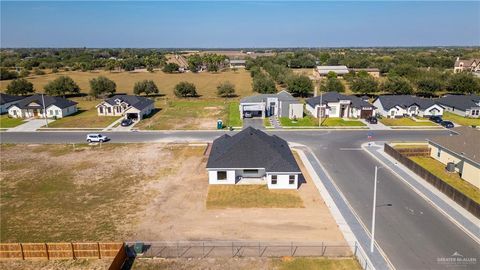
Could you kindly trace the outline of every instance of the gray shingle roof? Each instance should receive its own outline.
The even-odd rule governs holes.
[[[18,101],[25,98],[25,96],[18,96],[10,95],[2,93],[0,93],[0,105],[4,105],[4,104],[13,102]]]
[[[206,168],[222,168],[226,169],[233,168],[264,168],[268,172],[301,172],[291,151],[286,141],[275,135],[271,136],[257,129],[248,127],[232,137],[226,134],[214,140]]]
[[[480,104],[480,96],[471,94],[473,95],[448,95],[444,97],[437,99],[438,104],[444,105],[450,107],[454,107],[455,109],[459,109],[464,111],[473,107],[480,107],[479,102]]]
[[[478,143],[480,140],[480,130],[475,129],[470,127],[458,127],[453,129],[458,135],[448,136],[438,136],[427,139],[427,141],[434,143],[450,150],[458,154],[458,155],[462,155],[480,165],[480,143]]]
[[[45,106],[45,108],[47,108],[52,105],[54,105],[62,109],[65,108],[72,106],[77,104],[78,103],[61,97],[50,96],[44,95],[42,100],[42,95],[38,94],[37,94],[30,96],[23,99],[11,106],[16,106],[21,109],[41,109]],[[38,104],[38,106],[34,105],[30,105],[31,102]],[[43,99],[45,101],[45,105],[43,103]]]
[[[384,109],[388,110],[396,106],[399,106],[403,108],[407,108],[413,105],[418,105],[421,110],[426,109],[430,107],[435,104],[438,104],[435,99],[431,99],[418,97],[410,95],[382,95],[377,98],[381,103]]]
[[[349,96],[341,94],[337,92],[327,92],[325,93],[324,93],[320,96],[313,97],[306,100],[306,103],[313,107],[314,107],[320,104],[320,100],[322,100],[322,104],[335,103],[339,101],[340,100],[350,100],[353,107],[355,108],[370,107],[374,107],[373,105],[355,96]]]
[[[120,100],[139,110],[141,110],[150,105],[154,103],[154,101],[145,97],[138,96],[132,95],[115,95],[105,100],[105,102],[111,105],[115,105],[116,104],[115,100]]]
[[[241,99],[240,102],[245,103],[266,102],[268,97],[273,98],[278,98],[280,102],[281,101],[289,101],[301,103],[296,99],[288,92],[284,90],[281,91],[275,94],[262,94],[251,96],[246,97]]]

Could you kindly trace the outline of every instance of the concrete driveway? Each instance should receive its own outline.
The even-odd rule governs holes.
[[[243,127],[245,128],[249,126],[259,129],[264,129],[263,120],[262,118],[244,118],[243,121]]]
[[[7,132],[26,132],[35,131],[40,128],[46,125],[46,123],[45,119],[33,119],[31,120],[27,120],[24,124],[17,126],[13,128],[8,129]],[[48,124],[56,120],[48,119]]]

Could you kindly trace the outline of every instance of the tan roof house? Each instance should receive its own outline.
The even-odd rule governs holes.
[[[467,181],[478,188],[480,188],[480,130],[468,127],[460,127],[452,129],[459,135],[443,136],[434,137],[427,139],[430,149],[431,147],[431,157],[441,162],[446,165],[451,162],[455,165],[455,170],[460,174],[461,178]]]
[[[476,72],[480,72],[480,59],[460,59],[458,56],[457,58],[454,65],[454,73],[463,72],[461,71]]]

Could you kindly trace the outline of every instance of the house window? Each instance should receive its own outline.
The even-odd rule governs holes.
[[[258,174],[258,170],[254,169],[247,169],[242,171],[244,172],[242,173],[247,174]]]
[[[110,114],[112,112],[111,107],[108,107],[107,110],[108,113]]]
[[[275,175],[272,175],[271,178],[271,183],[272,185],[276,185],[277,183],[277,177],[279,176]]]
[[[99,107],[99,111],[101,115],[102,114],[104,113],[104,108],[103,107]]]
[[[335,115],[336,113],[336,107],[331,107],[330,109],[330,113],[331,115]]]
[[[291,185],[295,183],[295,175],[289,175],[289,184]]]
[[[227,180],[227,172],[225,171],[217,171],[217,180]]]
[[[60,113],[60,111],[59,110],[55,110],[55,115],[59,115]]]
[[[439,148],[437,152],[437,157],[440,158],[441,154],[441,149]]]

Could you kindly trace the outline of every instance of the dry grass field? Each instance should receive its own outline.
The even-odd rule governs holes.
[[[216,73],[203,72],[201,73],[190,73],[169,74],[158,71],[153,73],[145,72],[120,72],[98,71],[91,72],[71,71],[54,73],[38,76],[30,76],[26,79],[33,83],[37,92],[42,92],[45,85],[49,82],[62,75],[68,75],[78,84],[84,94],[90,92],[89,80],[98,76],[105,76],[115,81],[118,93],[133,93],[133,89],[135,82],[147,79],[155,82],[161,93],[169,97],[174,97],[173,90],[175,85],[182,81],[187,81],[195,84],[200,98],[216,98],[216,88],[218,84],[225,81],[229,81],[235,85],[237,95],[241,97],[251,95],[252,91],[251,78],[248,72],[244,70],[239,70],[235,71],[228,71]],[[11,80],[0,81],[0,90],[4,91]]]
[[[206,146],[160,144],[105,144],[101,146],[75,145],[75,151],[72,145],[1,145],[0,195],[2,199],[0,206],[0,239],[4,242],[82,241],[169,240],[202,240],[206,239],[272,241],[322,241],[344,245],[344,239],[322,198],[306,173],[306,181],[297,192],[304,204],[304,208],[242,208],[208,209],[206,205],[208,189],[208,177],[205,168],[207,157],[203,155]]]

